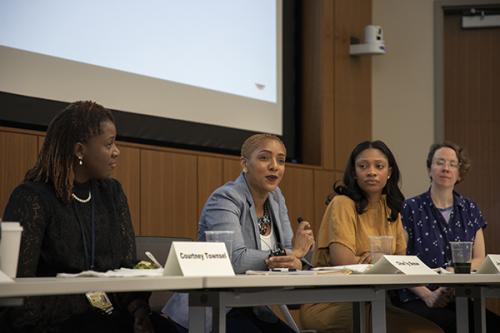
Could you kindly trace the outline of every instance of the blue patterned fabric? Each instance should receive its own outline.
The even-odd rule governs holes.
[[[445,220],[442,214],[439,210],[433,203],[430,194],[430,190],[418,196],[406,200],[401,213],[403,225],[409,236],[407,247],[407,255],[417,255],[426,265],[432,268],[445,267],[449,266],[451,262],[451,251],[449,241],[474,241],[477,231],[481,228],[485,228],[487,224],[478,206],[471,200],[462,196],[456,192],[453,192],[453,207],[448,224]],[[405,289],[400,292],[400,299],[404,302],[419,298],[413,293]],[[436,289],[432,285],[429,289]]]

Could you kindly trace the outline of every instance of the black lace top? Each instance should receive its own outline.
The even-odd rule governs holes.
[[[44,183],[26,182],[17,187],[13,192],[6,207],[3,217],[4,221],[19,221],[23,229],[18,268],[18,277],[33,277],[54,276],[60,272],[75,273],[90,269],[92,234],[92,215],[94,215],[95,239],[94,271],[105,271],[122,267],[130,267],[136,262],[135,239],[126,197],[119,182],[113,179],[107,179],[75,185],[74,193],[80,198],[86,199],[91,190],[91,200],[84,204],[73,199],[68,205],[57,199],[52,185]],[[64,295],[62,296],[32,297],[26,299],[24,306],[3,311],[2,320],[8,320],[17,327],[36,327],[36,330],[45,331],[74,315],[89,311],[90,307],[84,295]],[[133,300],[139,298],[147,299],[147,295],[142,293],[123,293],[119,294],[108,294],[116,310],[126,312],[126,306]]]

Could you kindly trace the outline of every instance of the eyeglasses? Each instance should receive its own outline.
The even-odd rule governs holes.
[[[442,167],[448,164],[449,167],[455,169],[459,168],[461,164],[460,163],[459,161],[454,160],[436,159],[434,161],[435,166],[436,165]]]

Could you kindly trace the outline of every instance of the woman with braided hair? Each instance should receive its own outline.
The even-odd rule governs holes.
[[[110,111],[92,101],[73,102],[53,119],[49,125],[43,145],[34,167],[28,171],[23,182],[12,193],[3,216],[4,220],[19,221],[23,227],[17,277],[50,277],[62,273],[76,273],[87,270],[105,271],[122,267],[132,267],[136,262],[135,238],[132,226],[127,199],[119,182],[109,177],[116,166],[120,152],[115,143],[116,131],[114,119]],[[0,315],[0,332],[152,332],[155,326],[167,324],[156,317],[150,316],[147,293],[123,293],[117,294],[97,292],[78,295],[68,295],[27,298],[21,307],[3,309]],[[169,329],[162,327],[162,332]]]

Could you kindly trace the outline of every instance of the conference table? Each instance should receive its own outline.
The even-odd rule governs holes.
[[[17,278],[12,282],[0,282],[0,298],[8,298],[32,296],[62,295],[65,294],[82,294],[90,291],[123,292],[148,291],[162,291],[191,290],[203,288],[203,277],[162,276],[156,276],[154,277],[115,277],[111,278],[103,277],[86,277],[64,278],[51,277],[43,278]]]
[[[500,297],[500,275],[472,274],[414,275],[395,275],[355,274],[351,275],[331,274],[319,275],[249,275],[202,277],[186,277],[174,276],[111,278],[19,278],[12,282],[0,282],[0,299],[20,297],[84,293],[89,291],[100,290],[110,292],[143,291],[181,291],[189,293],[190,318],[189,327],[191,332],[205,332],[204,324],[206,319],[205,308],[213,308],[213,332],[225,332],[225,315],[228,307],[234,307],[276,304],[296,304],[330,302],[355,302],[354,327],[358,332],[365,332],[365,303],[371,303],[372,307],[371,313],[373,332],[386,332],[385,311],[386,290],[429,284],[434,284],[456,288],[457,320],[458,333],[468,333],[468,320],[467,301],[471,296],[476,299],[474,313],[476,327],[473,332],[485,332],[485,299],[489,297]]]
[[[365,303],[371,303],[371,317],[373,332],[386,332],[385,308],[386,294],[387,290],[430,284],[445,286],[456,288],[457,324],[457,332],[468,333],[468,298],[472,297],[476,298],[474,315],[475,319],[475,325],[474,332],[486,332],[485,321],[485,297],[500,297],[500,275],[488,274],[458,274],[424,275],[375,274],[331,275],[319,275],[241,275],[230,277],[204,277],[204,289],[191,292],[189,297],[190,311],[190,332],[204,332],[203,326],[206,319],[204,307],[211,307],[213,311],[213,332],[225,332],[225,316],[227,307],[253,306],[271,304],[297,304],[331,302],[354,302],[354,331],[359,332],[365,332]]]

